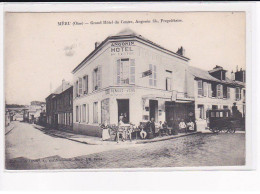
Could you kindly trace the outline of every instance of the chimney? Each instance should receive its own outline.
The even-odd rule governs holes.
[[[95,42],[95,49],[102,43],[99,42]]]
[[[235,80],[235,75],[232,69],[231,74],[231,80]]]
[[[185,50],[181,45],[180,49],[179,47],[176,53],[182,56],[186,55],[185,54]]]

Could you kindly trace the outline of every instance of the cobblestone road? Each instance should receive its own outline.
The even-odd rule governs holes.
[[[72,142],[54,137],[56,147],[65,146],[64,150],[69,147],[66,146],[73,146],[73,149],[68,149],[66,157],[65,157],[57,151],[55,155],[48,154],[50,155],[48,157],[36,158],[32,159],[21,155],[21,157],[10,157],[13,153],[7,153],[6,167],[9,169],[53,169],[96,168],[129,168],[140,167],[144,168],[151,167],[171,167],[200,166],[230,166],[245,165],[245,134],[198,134],[170,140],[145,144],[127,148],[128,147],[119,148],[106,151],[99,147],[81,144]],[[82,149],[88,150],[98,148],[94,153],[86,154],[83,152],[74,157],[73,150]],[[10,139],[6,137],[7,152],[13,152],[10,149]],[[51,149],[52,142],[49,138],[47,143],[42,141],[43,145],[49,144],[48,149]],[[36,152],[40,152],[36,148],[31,148]],[[14,133],[15,128],[10,134]],[[13,150],[16,148],[11,146]]]

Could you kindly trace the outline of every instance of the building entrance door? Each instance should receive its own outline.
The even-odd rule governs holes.
[[[149,116],[151,121],[151,118],[154,118],[156,123],[157,121],[158,123],[158,101],[156,100],[149,100],[149,105],[150,109]]]
[[[124,117],[123,122],[125,123],[129,123],[130,119],[129,110],[129,99],[119,99],[117,100],[118,106],[118,120],[119,122],[119,117],[122,116]]]

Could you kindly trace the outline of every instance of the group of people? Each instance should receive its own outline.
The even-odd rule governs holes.
[[[119,120],[118,125],[115,131],[116,135],[114,140],[118,142],[119,142],[120,138],[124,141],[128,140],[132,141],[132,134],[138,132],[140,135],[141,139],[147,139],[145,138],[151,139],[155,137],[159,137],[163,135],[167,135],[177,134],[173,132],[175,131],[184,130],[185,134],[189,131],[194,131],[195,129],[194,123],[193,123],[191,119],[187,122],[185,122],[183,118],[179,123],[177,128],[174,126],[169,126],[166,121],[162,123],[161,120],[159,123],[155,123],[155,119],[153,118],[149,121],[140,125],[139,127],[135,127],[133,124],[129,124],[126,113],[121,113],[119,117]],[[103,130],[102,137],[103,140],[106,140],[110,138],[110,134],[109,131],[110,130],[106,131],[105,127]],[[139,134],[136,134],[136,138],[137,136]]]

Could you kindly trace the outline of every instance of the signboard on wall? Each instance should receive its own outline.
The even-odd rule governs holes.
[[[134,51],[135,42],[133,41],[123,41],[119,42],[112,42],[111,45],[111,55],[132,55]]]
[[[104,92],[107,94],[114,95],[118,95],[131,94],[135,92],[135,89],[133,88],[112,88],[108,89]]]

